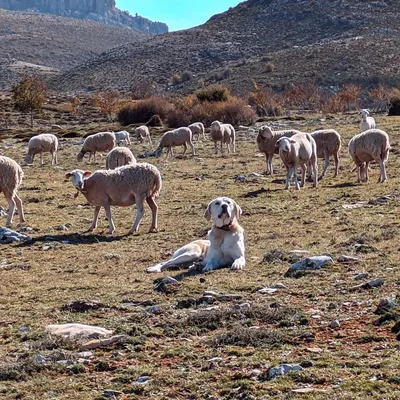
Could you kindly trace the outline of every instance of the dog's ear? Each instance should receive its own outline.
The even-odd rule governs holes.
[[[209,221],[211,218],[211,208],[212,202],[210,202],[207,207],[206,212],[205,210],[204,217]]]
[[[73,175],[69,172],[66,174],[65,173],[65,178],[68,179]]]
[[[234,201],[234,210],[236,219],[239,219],[240,215],[242,214],[242,210],[240,206]]]

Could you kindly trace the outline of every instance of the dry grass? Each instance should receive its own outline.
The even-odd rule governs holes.
[[[236,156],[212,156],[212,143],[199,142],[198,157],[175,158],[169,161],[150,159],[162,172],[163,187],[159,201],[159,234],[146,234],[151,221],[148,210],[137,236],[125,236],[132,224],[132,209],[113,208],[117,232],[115,236],[107,236],[107,222],[102,214],[96,234],[82,234],[90,225],[93,211],[81,195],[75,200],[72,185],[64,179],[64,173],[76,167],[77,146],[71,145],[75,139],[62,140],[58,167],[25,167],[25,180],[20,192],[25,206],[27,223],[32,229],[33,242],[26,244],[2,245],[0,259],[27,267],[0,271],[0,396],[9,399],[102,399],[103,390],[112,388],[123,392],[122,399],[229,399],[298,398],[291,389],[312,386],[317,391],[301,396],[307,399],[393,399],[397,398],[399,354],[395,336],[390,330],[393,323],[376,327],[372,323],[378,316],[372,313],[380,299],[397,293],[400,280],[398,243],[400,228],[398,213],[400,199],[396,197],[380,204],[366,204],[361,208],[343,209],[344,204],[370,201],[398,190],[400,181],[396,174],[400,167],[396,134],[400,126],[396,118],[377,117],[378,126],[387,130],[392,139],[393,150],[388,163],[389,182],[377,185],[378,172],[374,165],[369,184],[356,184],[346,149],[347,140],[358,131],[358,116],[348,116],[322,121],[311,117],[295,127],[307,130],[328,126],[337,129],[345,137],[338,179],[332,179],[332,169],[316,190],[309,185],[300,192],[283,190],[283,169],[278,159],[273,161],[279,171],[273,178],[264,176],[245,182],[234,181],[236,175],[265,171],[265,159],[258,156],[254,139],[244,133],[239,135]],[[154,275],[145,274],[145,268],[168,257],[179,246],[203,235],[209,225],[203,217],[205,207],[212,198],[223,194],[235,198],[244,210],[241,222],[246,232],[247,267],[239,273],[224,269],[205,274],[171,271],[166,273],[182,281],[172,293],[164,294],[153,291]],[[79,363],[77,353],[68,343],[49,341],[43,332],[46,324],[66,322],[98,324],[128,335],[125,343],[96,351],[88,364]],[[344,265],[335,262],[326,269],[313,272],[299,278],[283,278],[290,263],[276,259],[264,262],[264,255],[274,249],[286,252],[295,249],[307,249],[312,256],[328,252],[334,259],[343,254],[357,255],[362,259],[359,263]],[[203,313],[214,313],[194,304],[188,309],[179,309],[176,304],[182,300],[201,297],[204,290],[241,295],[240,301],[215,301],[214,317],[205,321],[208,327],[199,326]],[[264,380],[268,367],[283,363],[306,362],[311,367],[275,380]],[[385,278],[385,284],[378,289],[349,292],[349,288],[360,282],[353,280],[358,272],[368,272],[370,278]],[[106,306],[81,313],[61,310],[69,300],[96,300]],[[1,144],[1,151],[21,162],[25,143],[6,138]],[[258,293],[257,289],[282,281],[287,287],[270,296]],[[249,302],[254,312],[232,312],[232,305]],[[364,254],[357,253],[354,244],[362,241],[376,249]],[[150,303],[160,305],[164,311],[154,315],[145,311]],[[144,385],[132,383],[146,373],[153,381]],[[38,353],[50,360],[41,366],[32,361]],[[132,144],[135,155],[149,149],[145,145]],[[331,330],[327,325],[337,318],[341,323],[340,330]],[[68,233],[56,230],[60,224],[71,224]],[[254,368],[263,372],[259,381],[251,377]],[[77,362],[69,367],[56,362],[65,359]],[[46,251],[43,244],[49,240],[58,244]],[[302,325],[296,315],[307,316],[308,325]],[[84,165],[89,169],[101,168],[104,158],[96,166]],[[142,304],[146,305],[124,306],[125,302]],[[209,362],[213,357],[220,357],[221,361]],[[258,191],[252,198],[245,194]]]

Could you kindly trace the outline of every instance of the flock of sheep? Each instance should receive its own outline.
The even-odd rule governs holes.
[[[96,161],[96,152],[109,151],[106,158],[106,170],[99,170],[93,173],[76,169],[65,175],[71,179],[74,186],[95,208],[93,222],[88,231],[93,231],[96,227],[100,208],[104,207],[109,223],[109,232],[113,233],[115,229],[111,214],[110,206],[128,206],[137,204],[137,216],[130,233],[135,233],[144,214],[144,202],[147,202],[152,212],[151,232],[157,231],[157,217],[158,207],[155,200],[161,189],[161,175],[156,167],[148,163],[138,163],[128,147],[117,147],[117,144],[130,144],[130,134],[126,131],[119,132],[103,132],[91,135],[86,138],[80,151],[77,156],[77,160],[82,161],[86,153]],[[336,177],[339,169],[339,152],[341,145],[340,133],[332,129],[319,130],[312,133],[307,133],[296,130],[273,131],[269,126],[261,126],[256,140],[259,150],[266,154],[267,166],[267,173],[273,174],[272,159],[274,154],[279,154],[286,168],[286,190],[290,185],[293,176],[296,190],[305,185],[306,172],[316,188],[318,181],[317,158],[324,158],[324,169],[319,179],[323,178],[329,165],[330,156],[334,157]],[[349,142],[348,150],[357,168],[358,182],[367,181],[370,161],[376,161],[380,168],[380,177],[378,182],[384,182],[387,178],[385,166],[390,148],[388,133],[376,128],[375,120],[370,116],[368,110],[362,110],[361,133],[354,136]],[[3,192],[9,205],[7,226],[11,225],[14,213],[17,207],[20,223],[25,222],[22,202],[16,193],[22,182],[23,172],[19,164],[7,156],[0,156],[0,192]],[[203,123],[195,123],[187,127],[183,127],[164,133],[155,152],[156,157],[160,157],[164,148],[167,148],[167,159],[173,147],[182,145],[185,153],[188,145],[192,148],[192,155],[196,155],[192,137],[197,136],[197,141],[201,135],[205,140],[205,131]],[[40,154],[41,164],[43,164],[43,152],[51,152],[51,164],[57,164],[58,139],[55,135],[47,133],[32,137],[28,144],[28,151],[24,158],[25,163],[32,163],[36,154]],[[214,144],[214,150],[217,155],[219,142],[221,153],[225,143],[228,153],[236,151],[235,129],[232,125],[214,121],[211,125],[210,136]],[[148,126],[139,126],[135,131],[137,140],[152,143]],[[297,179],[297,170],[300,166],[302,173],[300,185]]]

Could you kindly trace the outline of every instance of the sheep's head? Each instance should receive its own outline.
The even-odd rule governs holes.
[[[273,135],[273,133],[270,127],[268,126],[262,126],[259,131],[260,136],[261,136],[266,139],[271,139]]]
[[[158,158],[161,156],[163,149],[160,145],[156,150],[155,152],[155,156]]]
[[[77,169],[76,169],[67,173],[65,176],[67,179],[71,178],[74,186],[77,190],[82,191],[84,187],[84,180],[92,174],[90,171],[85,171]]]
[[[80,151],[77,156],[77,160],[78,162],[82,162],[83,158],[84,158],[85,152],[81,151]]]
[[[211,129],[219,129],[221,126],[221,122],[220,122],[216,120],[217,121],[213,121],[211,124]]]
[[[240,206],[232,199],[228,197],[218,197],[209,203],[209,204],[204,215],[207,220],[213,219],[212,220],[217,227],[230,226],[234,220],[239,218],[242,213]]]
[[[24,162],[27,164],[32,164],[33,162],[33,155],[29,153],[27,153],[24,157]]]
[[[276,147],[278,148],[280,153],[289,153],[291,147],[291,143],[292,144],[296,143],[296,141],[287,137],[283,137],[279,139],[278,139],[276,143]]]
[[[369,115],[371,113],[366,109],[362,109],[361,112],[362,117],[365,117]]]

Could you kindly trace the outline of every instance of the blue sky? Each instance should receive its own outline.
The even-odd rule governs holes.
[[[242,0],[116,0],[116,4],[118,8],[129,11],[133,15],[137,13],[142,16],[155,21],[165,22],[169,27],[170,31],[185,29],[202,24],[208,20],[212,15],[223,12],[239,4]]]

